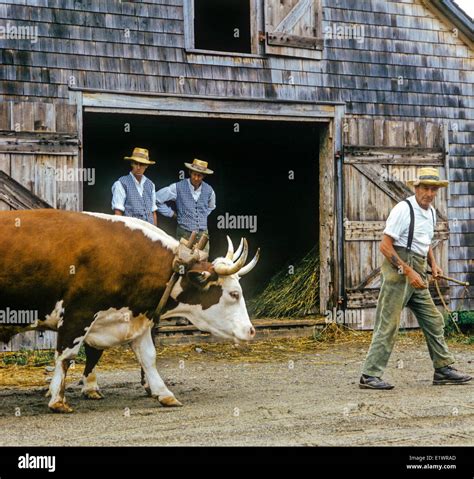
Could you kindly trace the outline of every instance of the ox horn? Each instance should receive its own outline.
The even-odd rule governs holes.
[[[207,234],[203,233],[199,241],[196,246],[196,249],[199,250],[203,250],[207,244],[209,237],[208,238]]]
[[[234,247],[232,241],[228,235],[227,236],[228,246],[228,250],[225,257],[227,259],[232,260],[234,255]]]
[[[231,265],[223,264],[219,264],[219,263],[214,266],[214,270],[215,270],[217,274],[225,276],[230,275],[237,273],[241,269],[242,269],[245,264],[248,254],[248,244],[246,239],[244,237],[243,242],[243,251],[240,257],[236,262]],[[230,238],[228,239],[230,243],[231,244]]]
[[[243,239],[241,239],[239,246],[237,250],[233,255],[232,261],[235,262],[240,256],[242,252],[243,248]]]
[[[251,261],[238,272],[239,276],[243,276],[252,270],[258,262],[259,261],[260,253],[260,249],[259,247],[254,257]]]
[[[190,236],[188,240],[187,241],[187,247],[190,249],[192,249],[195,243],[196,243],[197,233],[196,231],[193,231]]]

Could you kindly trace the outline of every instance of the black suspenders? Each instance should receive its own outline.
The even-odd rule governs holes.
[[[410,211],[410,221],[408,237],[406,249],[407,252],[410,252],[412,244],[414,232],[415,220],[414,210],[412,205],[410,201],[407,199],[404,201],[408,204]],[[434,216],[433,209],[430,205],[430,209],[432,217],[433,225],[433,229],[435,226],[435,221]]]

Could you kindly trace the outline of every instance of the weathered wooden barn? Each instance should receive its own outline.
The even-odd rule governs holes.
[[[320,312],[337,307],[357,313],[359,328],[372,325],[379,285],[381,257],[377,247],[390,207],[411,193],[403,181],[414,175],[418,165],[435,165],[452,183],[437,199],[438,222],[435,246],[436,255],[444,270],[457,279],[474,282],[474,100],[473,21],[451,0],[51,0],[0,0],[0,210],[49,206],[74,210],[99,209],[110,211],[110,183],[123,173],[123,157],[134,146],[146,146],[158,159],[157,175],[173,176],[184,160],[201,153],[216,169],[215,186],[225,211],[240,211],[239,203],[250,197],[259,219],[260,238],[271,237],[267,257],[279,267],[289,258],[282,253],[300,242],[320,244]],[[463,287],[449,287],[450,307],[474,309],[473,287],[462,302]],[[97,172],[95,191],[82,178],[58,178],[58,171],[80,171],[87,167]],[[30,338],[29,346],[44,347],[49,339]],[[281,208],[289,220],[279,224]],[[413,324],[408,312],[403,324]]]

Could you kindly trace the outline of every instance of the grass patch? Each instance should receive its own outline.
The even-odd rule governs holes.
[[[10,352],[2,353],[1,358],[1,363],[5,366],[13,365],[18,366],[40,367],[54,364],[55,350],[21,350],[17,352]],[[75,363],[84,364],[86,359],[84,349],[82,346],[78,354],[75,359]]]
[[[454,312],[444,314],[445,324],[445,336],[455,343],[471,345],[474,344],[474,311],[452,311]]]

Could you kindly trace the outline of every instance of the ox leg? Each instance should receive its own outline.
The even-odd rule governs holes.
[[[62,352],[56,351],[56,355],[55,368],[49,389],[48,395],[52,396],[48,405],[53,412],[64,413],[71,413],[73,410],[66,401],[65,396],[65,382],[67,371],[72,360],[77,355],[77,350],[75,354],[71,349],[67,349]]]
[[[152,396],[151,390],[148,383],[146,379],[145,371],[144,370],[142,366],[141,371],[141,385],[145,387],[144,388],[148,396]],[[156,333],[157,332],[153,324],[150,331],[151,333],[151,338],[154,345],[155,343]]]
[[[183,406],[175,397],[173,393],[169,390],[160,376],[156,368],[156,353],[155,346],[152,339],[150,328],[147,331],[131,343],[132,348],[140,364],[144,371],[146,379],[150,389],[152,397],[157,398],[162,405],[168,407],[172,407]]]
[[[71,362],[77,355],[82,344],[87,336],[87,332],[94,323],[89,320],[94,316],[92,312],[69,306],[69,316],[63,326],[58,327],[58,334],[56,351],[55,368],[50,385],[49,392],[51,396],[48,406],[53,412],[66,413],[73,412],[72,408],[67,404],[65,397],[65,383],[67,371]],[[82,332],[82,336],[77,334]]]
[[[103,350],[99,350],[90,346],[86,343],[84,343],[86,358],[86,363],[82,380],[83,387],[82,390],[82,395],[88,399],[98,400],[103,399],[103,395],[100,391],[97,382],[97,377],[95,372],[95,368],[99,360],[103,353]]]

